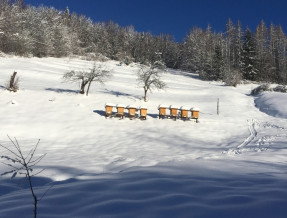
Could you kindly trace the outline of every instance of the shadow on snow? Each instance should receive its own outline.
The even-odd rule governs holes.
[[[89,217],[93,216],[126,217],[138,217],[141,213],[145,217],[226,217],[245,218],[261,217],[265,218],[274,217],[285,217],[287,213],[287,200],[286,177],[275,177],[266,173],[230,173],[196,167],[186,167],[157,166],[153,167],[134,167],[120,173],[110,174],[98,174],[89,179],[80,180],[72,179],[51,183],[55,185],[39,205],[39,216],[44,217],[81,216]],[[15,188],[8,188],[13,181],[9,179],[0,181],[0,215],[5,216],[14,216],[22,214],[28,215],[32,213],[31,208],[32,199],[28,190],[21,192]],[[35,182],[37,186],[51,184],[50,180],[36,177]],[[23,201],[28,207],[15,207],[15,202],[18,197],[17,203]]]

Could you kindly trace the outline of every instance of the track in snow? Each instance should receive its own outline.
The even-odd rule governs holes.
[[[261,123],[258,121],[253,119],[251,120],[247,120],[249,132],[250,134],[242,143],[235,148],[224,151],[223,154],[233,155],[237,155],[248,152],[260,152],[268,150],[268,149],[272,143],[278,139],[278,138],[287,136],[286,132],[285,128],[274,125],[268,122]],[[270,130],[266,132],[269,134],[268,135],[265,133],[268,128]],[[285,133],[281,134],[283,133],[280,131],[284,131]],[[262,132],[262,134],[258,134]]]

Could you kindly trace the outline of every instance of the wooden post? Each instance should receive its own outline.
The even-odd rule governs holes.
[[[217,115],[219,115],[219,97],[217,100]]]

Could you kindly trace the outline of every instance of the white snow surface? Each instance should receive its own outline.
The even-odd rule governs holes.
[[[280,93],[264,93],[255,98],[249,95],[255,84],[240,85],[236,88],[226,86],[219,82],[200,81],[197,75],[170,69],[163,77],[168,86],[166,90],[155,91],[148,94],[148,102],[143,101],[143,89],[137,86],[137,65],[121,66],[117,61],[109,61],[105,63],[114,75],[105,85],[92,84],[89,96],[78,94],[79,83],[63,83],[62,77],[65,72],[72,70],[86,70],[93,66],[93,62],[70,58],[35,58],[1,57],[0,66],[0,144],[13,148],[6,135],[18,140],[24,153],[28,153],[36,143],[37,139],[41,140],[36,154],[47,154],[35,169],[46,169],[32,179],[39,197],[52,185],[51,189],[38,204],[38,217],[277,217],[286,217],[287,211],[287,95]],[[0,217],[31,217],[33,213],[33,201],[27,185],[21,176],[12,179],[3,175],[0,179]],[[185,105],[189,107],[200,107],[199,122],[165,119],[158,119],[158,106],[161,102],[167,105]],[[110,118],[105,118],[105,102],[127,105],[145,105],[148,109],[147,120]],[[15,93],[7,91],[4,87],[14,70],[20,77],[20,90]],[[0,163],[0,173],[7,171],[8,167]],[[9,154],[5,149],[0,149],[0,156]],[[219,115],[217,115],[217,98],[220,99]]]
[[[270,92],[260,93],[259,95],[256,99],[255,101],[256,105],[261,111],[266,113],[272,116],[279,117],[287,119],[287,102],[286,93]]]

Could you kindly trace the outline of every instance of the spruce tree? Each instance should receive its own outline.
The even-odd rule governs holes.
[[[217,80],[219,79],[223,79],[224,67],[224,63],[222,51],[222,47],[220,45],[216,45],[215,48],[215,53],[213,57],[213,78],[210,79],[214,79]]]
[[[256,47],[255,40],[249,28],[247,28],[244,36],[243,51],[242,50],[243,68],[243,75],[244,79],[252,80],[256,80],[256,78],[258,71],[256,67]]]

